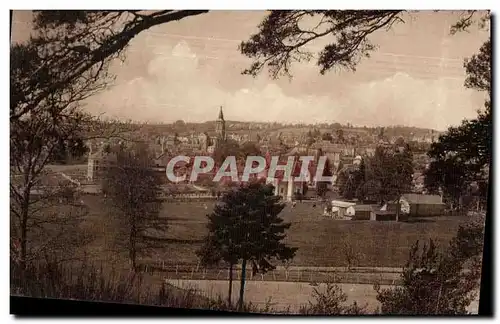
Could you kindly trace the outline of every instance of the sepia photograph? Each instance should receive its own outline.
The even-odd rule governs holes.
[[[10,314],[80,314],[71,307],[120,307],[143,314],[217,314],[320,316],[412,315],[481,315],[480,306],[493,300],[483,289],[492,278],[484,279],[486,254],[492,241],[485,239],[492,215],[491,164],[493,129],[491,84],[492,12],[484,10],[10,10]]]

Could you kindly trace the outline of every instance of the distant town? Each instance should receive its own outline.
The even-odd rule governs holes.
[[[440,132],[434,130],[400,126],[386,127],[355,127],[348,123],[344,126],[339,123],[310,125],[306,124],[282,124],[277,122],[269,123],[226,121],[222,106],[218,111],[214,111],[215,120],[203,123],[186,123],[180,120],[170,124],[153,125],[149,124],[138,125],[132,136],[132,141],[127,142],[120,137],[103,140],[92,140],[86,144],[89,152],[86,158],[88,166],[87,174],[77,176],[84,182],[94,183],[99,179],[99,175],[105,165],[112,162],[116,157],[112,150],[119,146],[128,146],[139,141],[153,153],[153,166],[163,173],[169,160],[175,156],[217,155],[217,149],[231,145],[263,156],[267,154],[287,156],[297,155],[306,156],[328,156],[334,184],[339,174],[356,166],[365,157],[373,156],[377,147],[402,147],[408,144],[413,152],[415,172],[413,176],[414,192],[424,193],[422,172],[431,160],[427,155],[430,145],[438,139]]]

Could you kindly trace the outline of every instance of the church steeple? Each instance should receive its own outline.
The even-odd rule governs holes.
[[[219,113],[218,118],[216,121],[216,135],[217,133],[216,143],[217,145],[223,142],[225,142],[226,138],[226,133],[224,116],[223,115],[222,107],[221,105]]]
[[[220,120],[224,120],[222,106],[220,106],[220,109],[218,119]]]

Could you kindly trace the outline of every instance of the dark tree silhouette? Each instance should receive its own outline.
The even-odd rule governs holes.
[[[331,142],[332,140],[333,142],[333,138],[331,134],[332,133],[325,133],[323,134],[322,135],[322,140]]]
[[[426,187],[433,192],[441,188],[454,204],[470,183],[474,181],[487,182],[488,176],[488,167],[491,160],[492,138],[491,89],[491,42],[487,41],[481,46],[480,53],[465,61],[465,65],[467,76],[465,82],[466,87],[487,93],[488,97],[485,103],[485,110],[478,110],[478,117],[471,120],[464,120],[461,125],[449,128],[445,133],[440,136],[437,142],[432,144],[428,154],[432,161],[428,169],[424,171]],[[452,169],[456,173],[450,173]]]
[[[365,196],[372,200],[377,201],[381,204],[391,202],[396,202],[397,206],[396,215],[397,220],[399,220],[400,209],[399,205],[400,199],[403,194],[411,191],[413,170],[413,158],[408,145],[402,153],[389,148],[377,147],[376,151],[374,156],[367,160],[365,167],[365,181],[362,190]]]
[[[26,59],[25,63],[32,65],[31,73],[27,74],[22,78],[11,72],[11,103],[10,120],[15,120],[25,115],[53,97],[55,93],[66,92],[73,87],[79,87],[83,83],[98,84],[98,81],[107,79],[107,69],[111,60],[119,58],[130,41],[141,32],[157,25],[180,20],[207,12],[206,10],[191,11],[187,10],[165,10],[149,12],[129,11],[43,10],[45,11],[34,11],[34,22],[35,36],[30,39],[31,50],[38,53],[39,59],[33,62]]]
[[[291,76],[291,67],[292,63],[311,59],[316,56],[321,75],[335,68],[342,68],[355,71],[357,65],[363,57],[369,57],[377,46],[369,41],[370,36],[377,31],[390,29],[396,23],[404,21],[412,13],[401,10],[295,10],[289,11],[281,10],[270,12],[268,16],[260,23],[258,32],[251,36],[249,40],[240,44],[240,49],[243,54],[254,60],[251,66],[243,71],[243,74],[255,76],[266,67],[273,78],[277,78],[284,75]],[[462,17],[451,27],[451,32],[465,30],[477,22],[480,27],[485,27],[489,18],[489,14],[478,16],[475,11],[466,11]],[[315,55],[304,48],[318,39],[326,39],[330,41]]]
[[[279,216],[284,206],[274,194],[274,188],[259,182],[251,182],[225,194],[221,199],[221,203],[216,205],[213,212],[208,216],[209,222],[208,227],[209,233],[205,240],[205,245],[201,250],[200,256],[205,251],[212,251],[209,256],[201,258],[204,262],[212,263],[221,260],[225,261],[231,265],[241,261],[241,281],[240,288],[239,309],[242,310],[247,263],[251,264],[254,274],[258,272],[265,273],[276,268],[271,264],[272,258],[282,261],[291,260],[294,256],[297,248],[288,247],[283,241],[286,236],[285,231],[290,227],[290,223],[285,223]]]

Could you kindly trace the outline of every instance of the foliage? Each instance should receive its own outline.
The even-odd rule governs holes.
[[[148,275],[131,272],[123,272],[113,268],[109,269],[94,265],[85,260],[79,262],[65,263],[52,259],[47,259],[42,262],[31,263],[24,269],[20,268],[18,263],[11,262],[11,274],[10,291],[11,295],[42,298],[70,299],[88,301],[114,302],[171,307],[194,308],[213,308],[215,303],[207,298],[201,296],[192,290],[180,290],[164,283],[159,286],[148,283]]]
[[[476,296],[481,273],[481,259],[483,244],[484,219],[460,226],[456,236],[450,243],[447,249],[440,252],[432,240],[420,250],[418,240],[414,245],[410,253],[409,259],[402,275],[403,286],[397,288],[380,290],[380,287],[375,287],[378,293],[377,299],[382,305],[382,313],[403,315],[416,314],[439,314],[454,315],[467,313],[467,308]]]
[[[344,305],[347,300],[347,296],[338,285],[327,281],[325,290],[323,291],[316,287],[313,290],[313,302],[309,302],[309,305],[301,308],[300,313],[304,315],[360,315],[366,313],[366,307],[360,307],[355,301],[350,305]]]
[[[324,133],[321,135],[321,139],[324,141],[327,141],[332,142],[333,140],[332,134],[327,132],[328,133]]]
[[[478,111],[477,118],[470,120],[464,120],[461,125],[449,128],[446,133],[440,136],[437,142],[432,144],[428,154],[432,161],[428,169],[424,171],[426,188],[431,192],[435,192],[440,188],[445,196],[452,202],[456,204],[459,198],[474,181],[486,182],[488,178],[487,169],[491,160],[492,138],[493,134],[491,108],[491,43],[489,40],[482,45],[479,54],[474,55],[471,59],[464,61],[467,75],[465,82],[466,87],[487,93],[488,97],[485,103],[485,109]]]
[[[260,272],[265,273],[276,268],[271,263],[271,258],[283,261],[293,258],[297,249],[286,246],[282,241],[286,237],[285,230],[290,227],[290,223],[284,223],[278,214],[283,210],[284,206],[274,194],[272,186],[264,185],[259,182],[251,182],[227,193],[221,198],[221,203],[216,205],[213,212],[208,217],[209,221],[208,226],[209,233],[205,240],[204,246],[198,254],[202,257],[202,261],[212,263],[222,260],[231,263],[242,261],[242,270],[240,290],[240,307],[243,300],[245,274],[247,261],[251,265],[254,273]]]
[[[159,24],[180,20],[187,17],[201,14],[207,11],[173,10],[166,10],[150,12],[132,11],[96,11],[74,10],[46,10],[42,11],[34,11],[34,23],[35,35],[29,42],[29,49],[32,55],[39,55],[39,60],[23,60],[32,67],[29,73],[20,78],[15,73],[11,73],[11,110],[10,117],[11,121],[16,120],[40,106],[42,102],[50,101],[55,95],[62,94],[71,95],[70,89],[78,89],[87,84],[91,84],[99,88],[109,80],[107,72],[110,62],[114,59],[119,58],[130,41],[141,32]],[[45,44],[51,45],[46,48]]]
[[[162,245],[162,236],[167,228],[166,220],[159,217],[161,202],[158,197],[161,181],[155,172],[150,168],[151,162],[146,148],[139,146],[136,150],[128,151],[120,150],[116,151],[116,163],[106,166],[105,172],[102,184],[103,190],[108,198],[108,202],[111,206],[111,213],[120,219],[122,224],[122,233],[126,238],[130,260],[134,269],[137,269],[137,259],[140,253],[148,253],[151,249]]]
[[[221,142],[215,149],[213,154],[213,158],[217,166],[220,166],[228,156],[234,156],[238,157],[241,156],[242,150],[241,152],[240,145],[236,141],[229,139],[224,142]]]
[[[402,194],[410,191],[412,186],[413,164],[412,153],[407,145],[403,151],[399,151],[392,148],[376,147],[375,155],[367,160],[366,165],[364,165],[365,173],[364,177],[365,181],[360,190],[359,194],[371,200],[377,201],[383,204],[387,202],[399,200]]]
[[[362,56],[366,56],[376,47],[366,38],[375,31],[389,26],[400,20],[401,11],[361,10],[295,10],[293,11],[273,11],[260,23],[258,33],[251,36],[249,40],[240,44],[241,53],[255,60],[250,67],[242,73],[255,76],[267,65],[269,69],[271,76],[276,77],[280,75],[290,75],[290,67],[293,62],[312,59],[313,54],[304,50],[304,46],[319,38],[329,38],[334,40],[324,47],[319,54],[317,63],[322,74],[334,67],[338,66],[354,70],[356,65]],[[307,29],[303,26],[305,21],[313,21],[314,27]]]
[[[351,169],[347,168],[343,168],[338,174],[337,181],[337,187],[338,185],[340,195],[347,200],[351,200],[355,198],[361,199],[359,192],[360,192],[360,187],[363,186],[365,179],[365,175],[364,160],[362,160],[361,165],[357,168]]]
[[[24,180],[11,175],[10,224],[11,256],[19,260],[21,265],[31,261],[38,260],[48,253],[54,256],[71,256],[76,248],[92,239],[91,234],[79,231],[79,226],[88,212],[87,208],[79,199],[78,192],[73,184],[54,178],[54,174],[45,171],[40,173],[38,178],[34,182],[33,188],[27,196],[20,194]]]
[[[458,205],[460,197],[465,191],[468,185],[468,179],[472,179],[474,172],[470,170],[469,165],[465,164],[455,157],[445,159],[439,159],[431,162],[428,168],[424,172],[424,185],[429,192],[435,194],[440,194],[442,189],[442,191],[445,201],[452,205]]]
[[[342,129],[340,127],[338,130],[337,128],[335,132],[336,136],[336,139],[337,143],[345,143],[344,133]]]
[[[412,13],[401,10],[277,10],[271,11],[258,27],[258,32],[239,45],[241,53],[254,60],[249,67],[241,73],[255,76],[267,66],[270,76],[274,78],[285,75],[291,77],[291,67],[294,62],[309,61],[313,58],[317,58],[317,62],[321,75],[335,68],[355,71],[357,65],[363,57],[368,57],[377,47],[370,40],[371,35],[381,30],[390,30],[395,23],[402,22]],[[451,33],[461,30],[465,30],[477,21],[480,28],[486,27],[490,14],[483,15],[477,19],[476,11],[469,11],[451,27]],[[307,50],[316,40],[324,40],[327,44],[317,53],[313,53]]]

